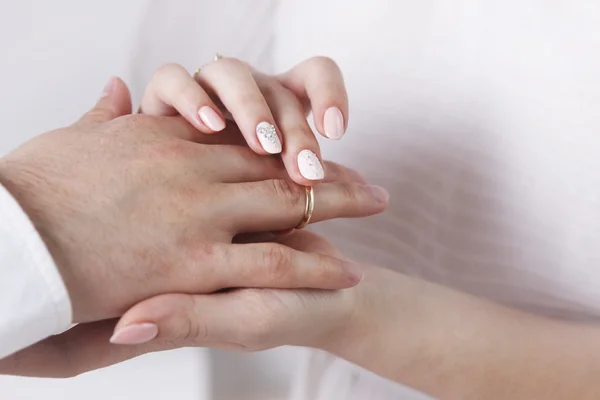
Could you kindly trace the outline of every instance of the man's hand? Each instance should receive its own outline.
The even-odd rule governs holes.
[[[232,244],[231,240],[237,233],[281,230],[293,227],[302,219],[305,199],[304,188],[290,182],[280,161],[272,157],[256,155],[247,147],[196,143],[206,137],[180,117],[157,117],[131,114],[130,94],[122,81],[114,78],[95,108],[74,125],[47,133],[29,142],[0,161],[0,181],[13,195],[28,214],[44,240],[58,266],[71,298],[75,323],[117,317],[136,302],[163,293],[208,293],[231,287],[308,287],[335,289],[353,286],[359,281],[361,272],[354,264],[324,255],[305,253],[274,243]],[[355,174],[336,165],[328,175],[329,182],[315,188],[317,203],[312,221],[341,217],[359,217],[381,212],[388,204],[385,190],[354,181]]]
[[[288,290],[266,289],[241,289],[206,295],[172,294],[160,295],[139,303],[127,312],[115,327],[115,321],[106,321],[82,324],[65,333],[47,339],[0,361],[0,373],[36,376],[67,377],[121,362],[145,353],[187,346],[214,347],[227,349],[249,351],[265,349],[287,344],[309,346],[327,349],[356,330],[358,297],[361,285],[354,288],[334,291],[308,289]],[[299,231],[290,236],[279,238],[279,242],[298,251],[312,252],[330,257],[340,257],[339,253],[324,239],[307,231]],[[114,330],[113,340],[131,345],[116,345],[109,342]],[[154,334],[148,336],[148,329],[153,326]]]

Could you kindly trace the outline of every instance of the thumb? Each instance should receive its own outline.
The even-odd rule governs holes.
[[[118,117],[132,113],[131,96],[126,84],[119,77],[111,77],[104,88],[101,96],[96,105],[81,118],[77,123],[90,124],[98,124],[109,121]]]
[[[113,335],[110,340],[114,344],[134,345],[152,341],[173,343],[179,346],[206,346],[232,350],[260,350],[283,344],[292,319],[297,318],[293,310],[288,309],[278,297],[278,290],[264,289],[243,289],[206,295],[166,294],[154,297],[139,303],[126,312],[117,324]]]

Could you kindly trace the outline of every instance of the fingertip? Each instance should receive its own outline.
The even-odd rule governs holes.
[[[353,287],[359,284],[363,278],[364,272],[361,266],[357,264],[350,262],[344,262],[344,268],[348,285],[348,287]]]

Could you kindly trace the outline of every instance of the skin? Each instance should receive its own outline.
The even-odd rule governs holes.
[[[357,286],[340,290],[294,289],[290,290],[247,288],[209,294],[162,294],[147,298],[131,308],[118,320],[83,323],[63,334],[49,338],[0,361],[0,372],[17,375],[67,377],[110,365],[150,352],[185,346],[207,346],[246,351],[260,350],[287,344],[308,346],[324,350],[349,360],[389,379],[409,385],[439,398],[450,399],[597,399],[600,395],[600,385],[596,377],[600,371],[600,329],[594,326],[552,320],[516,311],[433,284],[418,280],[378,267],[362,266],[364,278]],[[324,239],[308,232],[297,232],[291,236],[268,239],[278,243],[278,248],[340,260],[345,258]],[[147,343],[128,346],[110,344],[109,339],[115,331],[140,323],[152,323],[158,327],[158,335]],[[90,113],[90,119],[105,122],[113,118],[120,100],[112,99],[109,105],[102,103]],[[360,175],[331,164],[335,182],[362,184]],[[238,135],[204,137],[204,142],[240,146]],[[246,241],[259,241],[259,236],[245,236]],[[71,143],[75,136],[68,136],[66,142]],[[109,109],[109,118],[101,116]],[[44,207],[31,207],[31,212]],[[165,104],[173,99],[162,99]]]
[[[207,293],[231,287],[308,287],[334,289],[356,285],[363,274],[353,263],[326,256],[306,254],[275,243],[232,244],[233,237],[241,233],[283,230],[296,226],[304,214],[305,189],[291,182],[278,158],[257,155],[246,147],[224,144],[203,144],[204,135],[180,117],[132,116],[129,92],[122,81],[114,78],[96,107],[74,124],[39,136],[0,160],[0,182],[18,201],[29,216],[52,254],[71,298],[74,322],[87,322],[117,317],[138,301],[164,292]],[[313,222],[336,217],[356,217],[381,212],[387,206],[387,198],[374,196],[379,189],[343,178],[358,174],[335,165],[329,177],[332,181],[322,183],[314,190],[322,202],[313,215]]]
[[[128,311],[118,322],[116,329],[140,322],[153,322],[159,326],[159,335],[148,343],[131,346],[112,345],[108,341],[113,329],[112,321],[82,325],[60,336],[49,339],[0,362],[0,372],[38,376],[70,376],[119,362],[145,353],[185,346],[205,346],[244,351],[262,350],[286,344],[308,346],[324,350],[349,360],[389,379],[412,386],[437,398],[452,399],[596,399],[600,393],[600,385],[596,377],[600,369],[600,333],[597,327],[551,320],[519,312],[430,283],[414,279],[382,268],[364,266],[365,276],[357,287],[335,291],[309,290],[245,289],[210,295],[165,294],[143,301]],[[298,250],[341,256],[325,239],[309,232],[298,232],[279,241]]]
[[[283,74],[267,75],[255,70],[241,60],[226,57],[202,67],[192,78],[185,68],[177,64],[167,64],[158,69],[147,87],[140,109],[144,114],[169,116],[181,115],[201,132],[208,134],[216,133],[201,120],[198,112],[204,107],[212,108],[223,121],[226,116],[233,121],[250,149],[261,155],[268,154],[260,144],[255,131],[257,125],[263,121],[274,125],[283,147],[281,158],[291,180],[301,185],[315,185],[315,181],[302,177],[297,164],[298,154],[303,150],[310,150],[321,160],[320,148],[306,117],[312,111],[315,129],[323,136],[327,138],[324,121],[326,110],[336,107],[342,115],[344,132],[349,118],[348,99],[341,71],[334,61],[326,57],[314,57],[304,61]]]

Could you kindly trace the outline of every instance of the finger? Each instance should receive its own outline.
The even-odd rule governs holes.
[[[313,113],[315,127],[322,135],[331,139],[341,139],[346,129],[348,121],[348,98],[342,74],[336,63],[328,57],[314,57],[300,64],[278,77],[283,86],[289,89],[305,103],[309,103]]]
[[[109,121],[123,115],[131,114],[132,109],[131,102],[131,98],[129,90],[124,82],[119,77],[111,77],[106,85],[100,98],[94,107],[83,116],[77,123],[80,124],[98,124]]]
[[[231,233],[257,232],[283,230],[297,226],[303,218],[306,204],[306,189],[289,181],[273,179],[268,181],[244,183],[229,186],[230,195],[225,197],[231,200],[227,205],[229,212],[224,218],[224,222]],[[381,212],[387,207],[389,196],[386,190],[378,186],[365,185],[356,183],[340,182],[338,183],[323,183],[313,187],[314,192],[315,204],[311,222],[316,222],[335,218],[358,217],[363,217]],[[251,204],[251,210],[246,204]]]
[[[325,255],[298,251],[286,246],[276,243],[254,243],[252,244],[233,244],[215,245],[211,247],[211,253],[215,262],[215,276],[212,285],[215,289],[243,287],[272,288],[290,289],[295,288],[338,289],[353,287],[359,282],[362,276],[362,270],[355,264]]]
[[[291,179],[301,185],[311,185],[323,179],[325,174],[322,164],[319,145],[304,115],[301,104],[291,92],[283,88],[279,84],[273,85],[272,79],[256,73],[256,79],[281,131],[285,145],[282,154],[282,158]]]
[[[140,110],[143,114],[170,116],[180,114],[195,127],[202,132],[211,133],[223,130],[225,126],[225,121],[221,112],[209,96],[187,71],[179,64],[166,64],[157,70],[147,87],[141,102]]]
[[[208,295],[165,294],[142,301],[127,311],[116,325],[114,334],[111,339],[112,343],[127,345],[138,345],[146,338],[141,337],[137,340],[131,340],[139,326],[152,324],[158,328],[158,335],[151,342],[169,342],[181,346],[198,346],[218,348],[229,350],[258,350],[285,344],[286,339],[293,342],[293,335],[310,317],[310,310],[300,307],[300,301],[291,304],[294,308],[294,313],[290,311],[277,295],[277,291],[266,289],[245,289],[241,290]]]
[[[305,230],[300,230],[291,235],[277,238],[277,242],[286,246],[290,246],[296,250],[302,252],[306,252],[331,255],[340,259],[347,259],[341,252],[328,241],[317,234],[313,232]]]
[[[250,309],[248,304],[243,304],[234,296],[229,296],[230,292],[207,295],[172,294],[159,295],[143,301],[134,306],[123,315],[115,327],[114,332],[110,340],[113,344],[122,345],[139,345],[143,343],[166,342],[174,343],[178,346],[206,346],[223,348],[225,343],[233,343],[237,339],[234,333],[244,325],[251,322],[255,310]],[[157,328],[157,337],[149,339],[139,332],[145,330],[150,323]]]
[[[289,179],[288,173],[285,169],[281,159],[278,157],[266,157],[258,155],[247,147],[231,146],[219,146],[218,135],[203,135],[207,138],[214,138],[213,145],[206,149],[209,152],[213,152],[215,159],[215,165],[221,165],[216,159],[227,159],[227,163],[214,172],[214,177],[223,183],[236,183],[253,182],[274,179]],[[363,175],[356,171],[338,164],[325,161],[324,165],[332,170],[327,179],[328,182],[350,182],[365,183],[365,179]]]
[[[275,121],[267,103],[257,85],[255,81],[251,69],[244,63],[234,58],[223,58],[204,67],[195,77],[202,87],[217,97],[231,114],[251,149],[260,154],[279,154],[282,150],[282,142]]]
[[[328,161],[324,161],[324,166],[327,170],[327,174],[323,182],[327,183],[338,182],[352,182],[364,184],[367,184],[367,180],[365,176],[360,172],[337,163]]]
[[[208,295],[165,294],[148,299],[134,306],[123,315],[115,328],[115,333],[111,339],[113,343],[132,344],[130,332],[136,330],[138,326],[153,324],[158,328],[158,335],[153,341],[172,343],[178,346],[198,346],[213,347],[231,350],[255,351],[283,345],[318,346],[323,334],[329,331],[328,326],[335,326],[343,324],[346,316],[352,314],[352,302],[346,300],[348,291],[298,290],[293,291],[272,289],[243,289]],[[133,342],[139,345],[139,340]]]
[[[107,320],[93,323],[79,325],[62,334],[50,337],[8,357],[0,360],[0,374],[27,376],[64,378],[73,377],[85,372],[115,364],[138,356],[145,353],[174,347],[170,344],[156,342],[152,344],[128,347],[111,345],[109,339],[113,332],[116,320]]]

